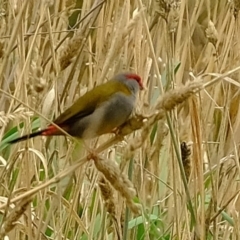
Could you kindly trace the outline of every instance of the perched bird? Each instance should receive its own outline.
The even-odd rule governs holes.
[[[136,95],[140,89],[143,89],[141,77],[133,73],[123,73],[117,75],[111,80],[94,88],[83,95],[70,107],[58,117],[53,122],[69,134],[77,138],[88,139],[112,132],[127,121],[133,110],[135,105]],[[42,136],[65,135],[62,131],[53,125],[51,123],[47,128],[18,138],[11,141],[8,143],[14,143],[38,136]]]

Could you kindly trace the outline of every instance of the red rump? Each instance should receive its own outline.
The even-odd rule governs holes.
[[[49,126],[43,131],[41,135],[46,136],[56,135],[60,133],[61,133],[59,129],[52,125]]]

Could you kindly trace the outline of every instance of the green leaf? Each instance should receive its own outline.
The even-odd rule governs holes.
[[[84,233],[82,237],[81,236],[81,240],[88,240],[88,236]]]
[[[136,218],[130,221],[129,221],[128,225],[128,229],[131,229],[139,225],[144,223],[145,221],[146,223],[146,218],[142,217],[144,216],[140,216]],[[149,216],[149,220],[152,221],[158,220],[158,216],[150,214],[152,215]]]
[[[94,232],[93,233],[94,237],[98,237],[97,236],[101,229],[102,225],[101,218],[100,214],[98,214],[95,219],[94,224]]]
[[[137,240],[143,240],[145,235],[146,234],[145,229],[143,224],[139,224],[139,225],[137,229]]]
[[[225,220],[232,226],[234,226],[234,222],[232,218],[233,217],[228,216],[230,215],[228,214],[224,211],[222,211],[221,214],[224,220]]]
[[[2,151],[4,149],[8,146],[8,142],[15,139],[19,137],[19,130],[23,129],[25,126],[23,122],[22,121],[19,125],[19,126],[14,127],[11,129],[4,135],[2,140],[0,144],[0,151]],[[31,131],[33,132],[39,129],[40,125],[40,122],[39,117],[36,117],[32,119],[31,126]]]

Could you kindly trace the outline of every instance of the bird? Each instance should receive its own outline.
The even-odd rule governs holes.
[[[12,140],[7,143],[12,144],[38,136],[50,136],[65,135],[65,133],[59,129],[60,128],[62,129],[70,135],[77,138],[84,139],[90,139],[109,133],[113,132],[127,121],[135,108],[137,93],[144,88],[141,77],[134,73],[127,72],[118,74],[107,82],[97,86],[83,95],[71,106],[56,118],[53,122],[56,125],[50,124],[44,129],[23,136]],[[60,126],[58,128],[54,125]]]

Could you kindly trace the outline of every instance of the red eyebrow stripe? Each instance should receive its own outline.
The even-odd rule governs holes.
[[[130,74],[126,74],[126,77],[130,79],[135,79],[138,83],[139,84],[141,89],[143,89],[143,87],[142,80],[140,76],[136,74],[128,73]]]

